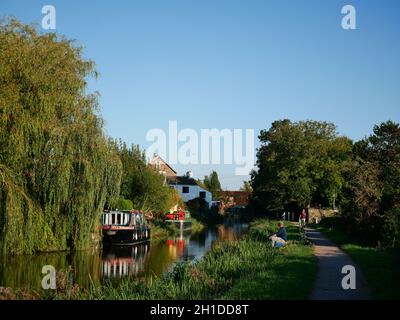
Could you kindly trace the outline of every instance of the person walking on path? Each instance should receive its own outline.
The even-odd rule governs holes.
[[[305,227],[306,223],[306,211],[304,208],[300,216],[301,227]]]

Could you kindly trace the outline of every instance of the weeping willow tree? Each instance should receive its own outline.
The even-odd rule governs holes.
[[[98,95],[86,93],[86,77],[96,75],[93,62],[82,58],[82,47],[75,46],[73,42],[53,34],[41,34],[33,27],[22,24],[14,19],[4,22],[0,22],[0,244],[3,252],[14,253],[30,253],[38,251],[81,249],[88,247],[91,243],[92,238],[98,231],[100,213],[106,204],[115,201],[118,197],[122,171],[119,157],[103,133],[103,122],[98,113]]]

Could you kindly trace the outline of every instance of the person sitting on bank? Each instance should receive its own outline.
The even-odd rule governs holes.
[[[278,224],[278,228],[279,228],[276,234],[273,234],[270,238],[270,239],[272,242],[272,247],[283,247],[286,245],[287,239],[287,233],[285,228],[283,222],[279,222]]]

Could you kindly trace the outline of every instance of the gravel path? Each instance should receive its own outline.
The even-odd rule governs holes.
[[[317,256],[319,269],[312,294],[310,299],[315,300],[362,300],[371,299],[371,296],[366,284],[365,280],[360,270],[351,258],[323,235],[314,229],[306,228],[307,237],[312,241],[314,245],[315,255]],[[342,273],[342,268],[347,265],[355,266],[356,272],[356,290],[346,290],[342,288],[342,279],[347,275]]]

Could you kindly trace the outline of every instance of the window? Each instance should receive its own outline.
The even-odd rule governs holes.
[[[105,225],[128,225],[130,216],[128,213],[113,212],[111,213],[107,213],[103,214],[102,219],[102,224]]]
[[[188,194],[189,192],[189,187],[185,186],[182,188],[182,193]]]
[[[206,197],[206,192],[202,191],[199,193],[199,197],[202,199],[205,199]]]

